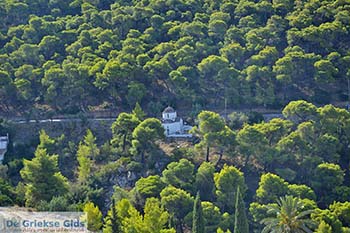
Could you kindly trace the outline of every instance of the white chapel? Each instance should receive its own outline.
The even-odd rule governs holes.
[[[164,128],[166,137],[192,137],[192,134],[189,134],[188,131],[193,128],[192,127],[184,123],[183,119],[177,116],[177,113],[172,107],[168,106],[162,113],[162,119],[161,121]]]
[[[0,136],[0,164],[1,164],[4,158],[5,153],[7,152],[7,148],[9,141],[9,136],[7,135],[5,136]]]

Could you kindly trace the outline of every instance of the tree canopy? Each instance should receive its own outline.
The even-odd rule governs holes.
[[[7,0],[2,2],[0,8],[0,41],[1,111],[15,110],[22,113],[33,108],[32,115],[37,116],[43,112],[48,114],[45,108],[58,113],[76,113],[97,106],[121,107],[129,110],[139,103],[152,113],[156,103],[177,102],[189,107],[197,105],[206,106],[239,106],[252,105],[280,107],[295,99],[303,99],[320,103],[345,100],[349,69],[348,18],[347,14],[349,3],[345,1],[334,3],[330,1],[260,1],[242,0],[229,2],[225,1],[216,2],[184,0],[173,3],[162,1],[46,1],[33,0],[20,2]]]

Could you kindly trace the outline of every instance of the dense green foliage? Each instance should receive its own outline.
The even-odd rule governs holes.
[[[249,227],[248,220],[246,216],[246,210],[244,202],[241,195],[239,187],[238,186],[237,191],[235,205],[235,217],[234,228],[234,232],[239,233],[249,233]]]
[[[89,228],[106,232],[185,232],[191,229],[195,232],[289,232],[348,232],[350,227],[349,198],[350,190],[348,177],[350,168],[349,150],[350,134],[350,112],[330,105],[319,107],[305,101],[292,101],[283,109],[284,119],[276,118],[266,122],[249,124],[245,123],[238,129],[230,128],[224,119],[214,112],[204,111],[198,114],[198,127],[193,130],[200,136],[193,143],[183,142],[170,143],[164,140],[164,130],[157,118],[144,118],[141,122],[135,112],[142,113],[142,109],[129,113],[121,113],[111,126],[111,137],[106,141],[98,141],[91,130],[82,133],[80,142],[67,141],[65,137],[52,138],[45,131],[41,131],[38,144],[33,159],[23,159],[23,167],[20,172],[22,179],[18,184],[11,178],[19,170],[11,164],[19,159],[10,152],[7,156],[8,164],[0,166],[1,184],[1,205],[21,205],[49,211],[82,210],[88,213]],[[67,152],[73,161],[72,169],[76,171],[67,175],[66,179],[60,172],[66,166]],[[225,145],[230,149],[222,153],[222,147],[218,143],[222,136],[232,142]],[[205,146],[210,145],[209,157],[211,162],[205,161],[206,150],[202,150],[203,140]],[[244,201],[249,204],[249,214],[246,214]],[[219,133],[220,130],[229,131],[231,136]],[[218,157],[212,155],[223,153]]]
[[[105,108],[120,107],[130,109],[139,101],[151,113],[156,113],[162,105],[170,103],[181,103],[187,107],[219,105],[239,106],[256,105],[279,107],[293,100],[301,98],[322,103],[346,99],[346,83],[350,76],[349,17],[349,1],[269,1],[265,0],[205,1],[184,0],[86,1],[47,1],[32,0],[18,1],[7,0],[0,3],[0,86],[1,111],[15,110],[27,114],[51,113],[55,112],[74,113],[98,106]]]
[[[205,228],[203,214],[202,206],[199,192],[198,192],[195,199],[193,211],[193,222],[192,231],[193,233],[197,233],[204,232]]]
[[[103,226],[102,221],[102,214],[99,209],[97,205],[96,207],[93,203],[89,202],[85,204],[83,211],[86,213],[87,217],[88,227],[87,225],[88,230],[93,231],[95,232],[100,230],[102,227]]]
[[[306,211],[299,210],[303,207],[303,203],[297,198],[290,196],[284,196],[286,197],[281,197],[278,203],[278,207],[274,206],[270,206],[267,213],[272,213],[277,216],[274,218],[266,218],[262,220],[262,223],[266,225],[263,230],[262,233],[274,232],[279,233],[283,233],[312,232],[308,225],[312,225],[312,221],[307,219],[303,219],[312,212],[310,210]]]
[[[66,178],[59,172],[58,163],[58,155],[48,155],[46,149],[40,148],[40,144],[35,153],[35,157],[30,161],[24,159],[24,166],[21,171],[21,175],[23,179],[24,183],[26,187],[25,197],[27,206],[37,206],[40,201],[50,201],[54,197],[63,195],[67,192],[68,188],[68,184]]]
[[[141,233],[226,232],[328,232],[345,233],[350,231],[350,112],[331,104],[345,101],[348,97],[347,89],[350,78],[350,0],[308,0],[300,1],[278,0],[217,0],[136,0],[132,1],[100,0],[6,0],[0,2],[0,113],[19,113],[27,118],[43,116],[49,118],[59,113],[67,114],[105,109],[121,111],[103,138],[96,138],[94,130],[87,129],[84,118],[70,123],[79,125],[79,138],[70,132],[56,138],[57,132],[40,132],[39,139],[31,139],[30,144],[10,143],[4,162],[0,167],[0,205],[30,207],[42,211],[84,211],[88,213],[89,229],[108,233],[125,232]],[[183,107],[194,126],[192,142],[166,139],[161,121],[153,117],[159,115],[162,107],[169,104]],[[236,112],[228,113],[227,109],[259,107],[283,108],[283,117],[264,121],[259,115]],[[9,134],[12,141],[13,128],[10,121],[0,119],[0,135]],[[225,109],[224,117],[216,112],[200,110],[214,108]]]

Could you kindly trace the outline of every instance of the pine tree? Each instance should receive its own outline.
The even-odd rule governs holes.
[[[97,205],[96,207],[94,204],[95,203],[89,202],[85,204],[84,208],[84,212],[87,214],[88,230],[95,232],[98,232],[101,228],[103,224],[102,223],[102,214]]]
[[[237,191],[235,206],[235,215],[234,232],[237,233],[249,233],[249,227],[248,222],[245,211],[245,205],[241,195],[239,187],[238,186]]]
[[[54,196],[60,196],[66,194],[68,190],[68,186],[67,179],[63,176],[59,170],[58,165],[58,155],[49,155],[45,149],[38,147],[35,153],[35,157],[31,161],[27,160],[24,160],[24,166],[20,173],[24,181],[25,187],[25,192],[26,206],[34,207],[41,201],[45,201],[50,202]]]
[[[139,103],[137,101],[133,110],[132,113],[132,114],[136,116],[140,121],[144,120],[146,115],[144,111],[142,109]]]
[[[89,153],[88,148],[81,143],[80,142],[79,147],[77,153],[77,158],[79,166],[78,169],[78,180],[81,184],[82,183],[86,182],[90,173],[92,165],[92,161],[88,156]]]
[[[100,151],[95,143],[96,139],[92,133],[91,130],[87,130],[87,134],[84,138],[83,142],[80,142],[79,147],[77,153],[77,159],[79,164],[78,171],[78,179],[80,183],[82,183],[86,182],[91,172],[93,165],[93,161],[99,156],[100,152]]]
[[[192,233],[204,233],[204,221],[202,209],[200,197],[200,195],[198,191],[196,197],[194,204],[193,215],[193,222]]]
[[[133,114],[126,113],[123,113],[119,114],[116,120],[112,125],[111,127],[113,135],[112,144],[113,145],[115,146],[121,143],[122,143],[122,147],[124,153],[128,144],[129,146],[131,139],[131,135],[133,131],[137,126],[140,122],[140,121],[137,115],[133,113]]]

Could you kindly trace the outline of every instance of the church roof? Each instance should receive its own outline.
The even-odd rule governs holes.
[[[176,111],[171,107],[169,106],[165,108],[163,112],[164,113],[173,113]]]

